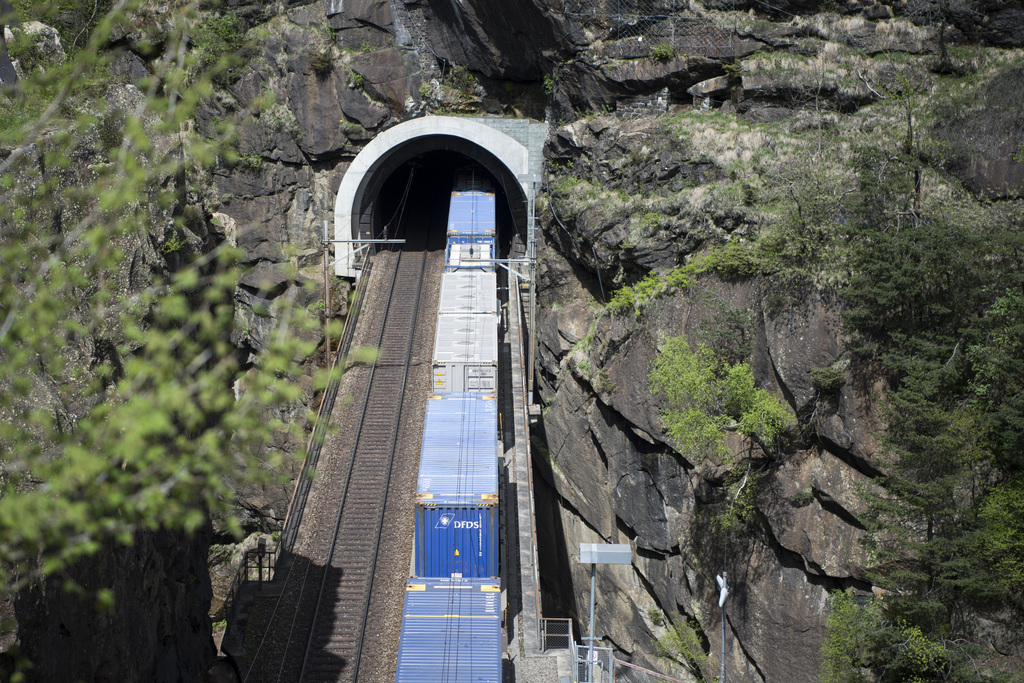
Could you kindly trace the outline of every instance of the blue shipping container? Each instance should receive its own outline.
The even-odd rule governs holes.
[[[449,236],[458,235],[493,235],[495,231],[495,196],[493,192],[487,192],[476,190],[452,192],[450,202],[447,232]]]
[[[412,579],[407,583],[396,671],[396,683],[501,683],[501,611],[500,586],[491,581],[478,579]]]
[[[417,506],[416,521],[416,575],[423,577],[453,577],[494,578],[498,573],[498,548],[497,505],[476,507],[464,506],[434,506],[422,503]]]
[[[454,576],[484,578],[498,576],[498,517],[497,403],[492,396],[468,393],[455,393],[434,396],[427,402],[418,479],[415,530],[415,573],[422,577],[445,577]]]

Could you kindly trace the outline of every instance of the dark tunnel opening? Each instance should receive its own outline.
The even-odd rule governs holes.
[[[458,151],[438,149],[419,154],[403,162],[382,181],[376,197],[371,198],[371,212],[373,216],[374,238],[395,238],[400,230],[408,227],[413,233],[400,235],[407,240],[406,249],[443,248],[449,199],[458,173],[470,170],[478,177],[485,178],[495,191],[496,219],[496,232],[499,258],[507,258],[516,227],[509,199],[499,179],[480,163]],[[417,230],[421,231],[428,225],[429,235],[414,234]]]

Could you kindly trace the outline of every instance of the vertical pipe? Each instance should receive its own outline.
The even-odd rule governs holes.
[[[590,612],[588,646],[586,667],[587,679],[586,683],[592,683],[593,662],[594,632],[595,594],[596,586],[596,564],[592,563],[591,568]]]
[[[263,544],[256,545],[256,570],[257,574],[256,585],[258,586],[257,590],[262,591],[263,589]]]
[[[535,260],[531,258],[530,269],[530,308],[529,315],[530,319],[529,340],[529,356],[527,369],[528,379],[528,402],[532,404],[534,401],[534,383],[536,356],[537,339],[536,318],[536,302],[537,292],[535,283],[537,272]]]
[[[529,270],[530,303],[528,333],[529,335],[528,362],[526,370],[527,374],[527,402],[533,404],[537,328],[536,330],[536,299],[537,295],[536,280],[537,271],[536,266],[536,233],[535,196],[537,184],[533,179],[527,183],[528,210],[528,248]]]
[[[622,23],[621,4],[621,0],[616,0],[616,21],[615,30],[618,37],[619,50],[620,54],[620,59],[624,57],[623,50],[623,36]]]
[[[323,220],[323,252],[324,274],[324,329],[325,351],[325,367],[330,368],[330,356],[331,350],[329,326],[330,297],[329,278],[329,252],[328,229],[328,220]]]

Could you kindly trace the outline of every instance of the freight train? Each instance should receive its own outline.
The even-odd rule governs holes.
[[[417,487],[412,577],[407,581],[396,671],[396,683],[500,683],[502,653],[498,510],[499,463],[497,387],[498,323],[494,190],[474,172],[458,173],[450,199],[445,258],[432,359],[432,378],[425,416]]]

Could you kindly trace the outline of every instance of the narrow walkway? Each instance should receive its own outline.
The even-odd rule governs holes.
[[[512,429],[513,437],[506,441],[505,459],[508,473],[507,490],[504,499],[509,521],[506,529],[509,537],[518,540],[517,547],[510,548],[508,566],[510,579],[507,584],[510,596],[507,628],[510,633],[507,654],[509,662],[505,683],[563,683],[572,680],[568,651],[543,652],[540,631],[541,608],[536,543],[536,525],[534,511],[531,454],[529,435],[530,406],[527,402],[525,356],[527,333],[518,279],[509,277],[507,348],[510,352],[511,401],[506,406],[512,417],[511,424],[506,421],[506,430]]]

